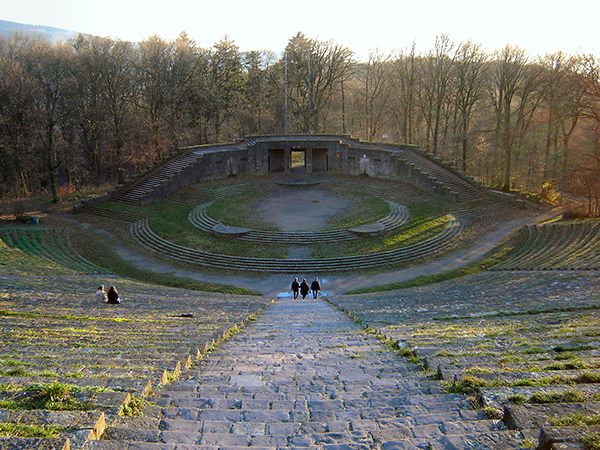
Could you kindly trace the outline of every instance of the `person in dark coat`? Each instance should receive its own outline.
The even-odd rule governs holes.
[[[112,304],[120,304],[120,302],[118,292],[114,286],[111,286],[107,292],[107,299],[108,297],[107,303]]]
[[[306,279],[305,277],[300,285],[300,293],[301,295],[304,300],[309,291],[309,287],[307,283]]]
[[[298,299],[300,285],[296,276],[295,278],[291,285],[291,289],[293,292],[293,297],[295,300]]]
[[[316,299],[318,297],[318,293],[320,290],[321,289],[320,284],[317,277],[316,276],[314,280],[311,284],[311,289],[313,294],[313,298]]]

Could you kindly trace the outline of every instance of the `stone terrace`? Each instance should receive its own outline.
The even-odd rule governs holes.
[[[424,287],[373,294],[334,297],[331,301],[396,342],[408,352],[412,352],[431,374],[445,383],[449,392],[464,392],[473,394],[473,402],[487,414],[500,420],[508,428],[522,432],[525,445],[542,449],[583,449],[582,439],[586,436],[596,439],[600,430],[597,425],[600,412],[600,302],[598,273],[587,272],[490,272]]]
[[[86,399],[94,404],[91,411],[17,411],[0,408],[0,421],[25,425],[53,424],[68,428],[54,444],[33,439],[4,439],[0,441],[0,448],[60,448],[80,448],[87,441],[101,436],[105,427],[126,419],[117,415],[134,397],[141,398],[152,394],[154,390],[179,378],[182,372],[200,357],[233,328],[265,306],[265,298],[257,296],[239,296],[198,292],[149,285],[118,278],[81,276],[28,277],[0,275],[0,327],[3,337],[0,359],[0,400],[19,398],[19,392],[35,384],[57,382],[75,386],[88,392]],[[93,294],[97,286],[102,283],[116,285],[120,292],[122,305],[113,305],[96,302]]]

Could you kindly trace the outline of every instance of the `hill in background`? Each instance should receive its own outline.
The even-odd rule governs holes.
[[[33,35],[39,35],[52,42],[64,41],[78,33],[76,32],[47,26],[26,24],[0,20],[0,36],[5,35],[11,35],[17,32],[25,33]]]

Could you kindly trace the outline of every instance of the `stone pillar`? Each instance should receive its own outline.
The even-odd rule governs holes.
[[[289,174],[291,170],[291,150],[288,145],[284,150],[284,173],[288,173]]]
[[[306,173],[312,173],[313,171],[313,145],[308,145],[305,151],[305,165]]]

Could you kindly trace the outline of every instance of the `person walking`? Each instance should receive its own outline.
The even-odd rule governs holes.
[[[306,280],[306,278],[303,278],[303,280],[300,285],[300,295],[302,295],[302,298],[305,299],[308,294],[309,290],[309,286]]]
[[[321,288],[317,277],[315,277],[314,281],[312,281],[311,285],[311,289],[313,294],[313,298],[316,299]]]
[[[297,276],[295,278],[291,285],[291,289],[293,293],[293,299],[296,300],[298,299],[300,286]]]

